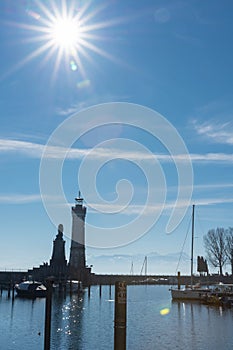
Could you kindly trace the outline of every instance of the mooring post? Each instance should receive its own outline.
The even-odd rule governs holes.
[[[111,299],[111,283],[109,286],[109,296]]]
[[[12,303],[14,301],[15,295],[15,291],[14,282],[12,285]]]
[[[51,330],[51,319],[52,301],[52,281],[49,279],[47,279],[46,287],[47,287],[46,297],[45,314],[45,319],[44,338],[44,350],[50,350],[50,346]]]
[[[0,289],[0,293],[2,297],[3,288],[1,284]]]
[[[81,283],[82,282],[78,281],[78,295],[80,295],[81,289]]]
[[[88,298],[90,298],[91,290],[91,285],[89,283],[88,288]]]
[[[63,287],[62,282],[59,282],[58,285],[58,290],[59,294],[62,294],[63,290]]]
[[[70,297],[73,293],[73,287],[72,280],[71,279],[69,283],[70,293]]]
[[[115,285],[115,309],[114,330],[114,350],[126,350],[126,316],[127,298],[127,294],[126,283],[124,282],[116,282]]]
[[[11,283],[9,283],[8,286],[8,298],[10,298],[11,287]]]
[[[180,289],[180,271],[178,271],[177,282],[178,280],[178,289]]]
[[[99,288],[99,296],[101,299],[102,293],[102,285],[100,283]]]

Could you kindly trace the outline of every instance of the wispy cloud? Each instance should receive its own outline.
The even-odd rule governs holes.
[[[120,95],[104,94],[106,95],[100,97],[99,95],[97,96],[93,95],[92,97],[85,100],[81,102],[74,104],[71,105],[67,107],[58,107],[56,111],[58,115],[65,116],[70,116],[75,113],[77,113],[85,109],[90,108],[90,106],[99,105],[105,103],[120,101],[129,101],[131,96],[127,95]],[[87,86],[91,85],[91,81],[89,81],[89,85]],[[83,82],[79,83],[82,84],[82,83]]]
[[[0,194],[0,204],[25,204],[30,203],[37,202],[41,201],[41,195],[39,194],[3,194],[5,195]]]
[[[36,158],[40,158],[42,154],[44,149],[44,145],[30,142],[26,141],[22,141],[10,139],[0,139],[0,153],[18,153],[31,157]]]
[[[11,205],[20,204],[24,204],[40,202],[42,201],[41,194],[34,194],[14,193],[11,193],[7,194],[0,194],[0,204],[7,204]],[[43,199],[54,201],[58,201],[62,199],[57,196],[57,197],[45,195],[43,195]]]
[[[60,108],[62,107],[57,108],[56,112],[57,112],[58,115],[64,116],[68,116],[78,112],[87,106],[84,105],[86,104],[80,104],[78,105],[72,105],[66,108]]]
[[[174,209],[174,207],[178,208],[182,208],[190,206],[194,202],[198,203],[198,206],[207,206],[219,204],[226,204],[233,203],[233,197],[228,198],[224,197],[211,198],[205,197],[207,198],[199,198],[190,202],[186,201],[178,201],[180,202],[172,201],[166,201],[165,203],[149,204],[148,205],[144,204],[138,204],[132,203],[124,207],[118,204],[110,203],[101,204],[97,203],[87,203],[90,212],[98,214],[102,212],[107,213],[105,212],[112,213],[118,213],[122,215],[139,215],[141,214],[149,216],[160,212],[163,207],[163,211],[170,211]],[[93,210],[92,207],[96,208],[98,210]]]
[[[196,131],[199,135],[202,135],[215,142],[224,144],[233,145],[233,126],[231,122],[221,123],[205,122],[200,124],[196,121],[194,121],[194,127]]]
[[[68,148],[57,146],[48,146],[31,142],[8,139],[0,139],[0,153],[4,154],[21,154],[28,157],[35,158],[41,158],[46,149],[46,153],[44,156],[50,159],[81,159],[83,156],[90,155],[89,159],[110,159],[119,158],[135,161],[148,160],[148,161],[156,159],[162,162],[185,162],[190,160],[194,162],[222,162],[233,163],[233,154],[223,153],[189,154],[188,156],[185,154],[180,154],[173,156],[169,154],[156,154],[125,150],[121,148],[113,148],[115,147],[89,149],[87,148]]]
[[[100,203],[90,202],[85,204],[88,206],[90,212],[95,213],[103,212],[108,213],[119,213],[125,215],[137,215],[143,212],[143,215],[154,215],[155,213],[160,211],[164,205],[164,210],[172,210],[175,205],[181,208],[186,207],[191,205],[191,203],[186,201],[180,201],[176,204],[175,201],[166,201],[165,203],[161,203],[151,204],[146,205],[146,203],[138,204],[134,202],[129,203],[129,205],[123,206],[121,204],[112,202]],[[41,202],[41,194],[26,194],[12,193],[4,194],[0,194],[0,204],[24,204],[36,202]],[[222,204],[233,203],[233,197],[228,198],[226,197],[208,197],[195,199],[197,203],[198,201],[198,206],[205,206],[218,204]],[[43,198],[57,204],[62,199],[57,196],[49,196],[43,195]],[[220,185],[215,184],[212,188],[218,188],[218,186],[222,187],[220,183]],[[68,203],[66,204],[72,206],[74,203]],[[228,184],[233,188],[233,185]]]

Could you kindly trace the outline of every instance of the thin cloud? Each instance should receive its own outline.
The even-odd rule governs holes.
[[[5,195],[7,194],[1,195],[0,193],[0,204],[25,204],[29,203],[40,202],[41,200],[41,195],[39,194],[13,194]]]
[[[85,108],[85,105],[84,104],[80,104],[78,105],[74,105],[66,108],[62,108],[58,107],[56,111],[58,115],[64,116],[71,115],[78,112],[84,108]]]
[[[233,145],[233,128],[232,123],[229,122],[221,124],[219,123],[207,123],[207,122],[199,124],[195,121],[194,122],[194,127],[197,133],[215,142],[223,144]]]
[[[207,162],[216,163],[218,162],[233,163],[233,154],[223,153],[190,154],[188,156],[185,154],[174,155],[166,154],[156,154],[140,152],[134,151],[136,152],[129,151],[119,148],[97,148],[93,149],[73,148],[68,148],[57,146],[48,146],[31,142],[8,139],[0,139],[0,154],[19,154],[33,158],[41,158],[46,149],[46,153],[45,156],[49,159],[80,159],[89,154],[89,159],[109,159],[110,156],[113,159],[118,158],[135,161],[147,160],[150,161],[156,159],[162,162],[186,162],[191,160],[193,162]]]
[[[185,201],[181,201],[177,202],[173,201],[169,201],[171,202],[159,203],[154,205],[138,204],[130,204],[126,207],[123,207],[118,204],[106,203],[107,204],[91,203],[87,203],[90,212],[98,214],[102,212],[102,210],[105,214],[108,210],[108,213],[114,212],[118,214],[125,215],[137,215],[141,214],[149,216],[161,211],[161,208],[163,208],[163,211],[170,211],[174,209],[174,207],[180,208],[189,207],[192,203]],[[233,203],[233,198],[227,198],[223,197],[221,198],[197,198],[194,202],[198,203],[198,206],[206,206],[220,204],[226,204]],[[92,207],[94,207],[98,210],[93,210]]]
[[[18,153],[31,157],[36,158],[40,158],[42,154],[44,149],[44,145],[25,141],[14,140],[10,139],[0,139],[0,153]]]
[[[41,194],[24,194],[14,193],[16,194],[11,193],[9,194],[0,194],[0,204],[7,204],[11,205],[20,204],[37,203],[42,201],[42,199]],[[62,198],[52,196],[44,195],[43,194],[43,199],[54,201],[56,200],[60,200]]]
[[[124,206],[114,203],[109,202],[104,204],[96,203],[85,203],[88,207],[90,212],[94,213],[105,212],[111,213],[111,211],[115,213],[117,212],[124,215],[137,215],[143,212],[143,215],[154,215],[155,212],[159,212],[164,205],[163,210],[172,210],[176,205],[180,208],[186,207],[191,205],[191,203],[187,201],[181,201],[177,202],[171,201],[167,201],[164,203],[157,203],[153,205],[150,204],[146,205],[146,203],[142,204],[131,203],[131,204]],[[24,204],[36,202],[41,202],[41,194],[21,194],[17,193],[15,194],[11,193],[9,194],[0,194],[0,204]],[[220,197],[216,198],[199,198],[194,201],[200,206],[205,206],[219,204],[224,204],[233,203],[233,198]],[[58,203],[62,199],[57,196],[46,196],[46,200]],[[66,204],[72,206],[74,203],[68,203]],[[214,186],[215,188],[219,185],[215,184]],[[232,184],[228,184],[228,186],[233,186]],[[91,208],[96,208],[96,210]],[[45,196],[42,197],[45,198]]]
[[[63,107],[58,107],[56,110],[57,114],[63,116],[70,116],[75,113],[77,113],[87,108],[90,108],[90,106],[99,105],[105,103],[116,101],[127,101],[132,97],[128,95],[117,95],[105,94],[105,95],[101,97],[101,104],[100,101],[100,97],[95,96],[78,103],[74,104],[70,105],[72,106],[61,108]],[[91,85],[91,81],[89,81],[90,86]]]

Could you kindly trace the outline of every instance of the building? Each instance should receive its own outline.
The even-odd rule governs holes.
[[[78,196],[75,200],[75,206],[72,207],[72,234],[70,251],[69,266],[69,274],[71,279],[80,280],[87,284],[90,279],[91,268],[86,266],[85,243],[85,226],[86,208],[83,204],[83,200],[81,197],[80,191]]]
[[[79,191],[79,197],[75,199],[75,206],[73,206],[71,210],[72,214],[72,237],[71,242],[69,263],[68,264],[65,255],[65,241],[63,238],[63,224],[58,224],[58,232],[53,242],[52,256],[49,264],[45,263],[28,271],[32,278],[40,280],[45,280],[47,277],[52,276],[58,281],[73,280],[79,280],[83,282],[83,284],[90,284],[91,268],[86,266],[85,245],[85,226],[86,208],[83,204],[83,200]]]
[[[59,281],[63,281],[67,280],[69,274],[69,270],[66,258],[65,257],[65,241],[63,238],[63,225],[59,223],[58,228],[58,232],[54,241],[53,242],[52,256],[50,260],[50,264],[46,263],[30,270],[28,270],[28,274],[35,280],[44,280],[48,277],[53,276],[55,280]]]
[[[54,273],[59,275],[60,274],[67,274],[67,261],[65,257],[65,242],[63,238],[63,225],[59,224],[58,228],[58,232],[54,241],[53,242],[53,248],[52,257],[50,260],[50,266]]]

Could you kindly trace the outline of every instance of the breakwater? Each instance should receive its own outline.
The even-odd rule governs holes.
[[[91,273],[88,283],[90,285],[114,285],[116,281],[123,281],[130,285],[131,284],[149,284],[170,285],[177,284],[177,276],[173,275],[141,275],[107,274],[97,274]],[[14,284],[19,282],[23,280],[23,279],[34,278],[28,271],[0,271],[0,286],[8,288],[9,284]],[[222,276],[218,275],[200,276],[193,276],[193,283],[200,283],[204,285],[219,283],[219,282],[226,283],[233,283],[233,276]],[[181,275],[180,279],[180,283],[183,285],[190,284],[190,275]],[[45,279],[41,279],[42,283]]]

